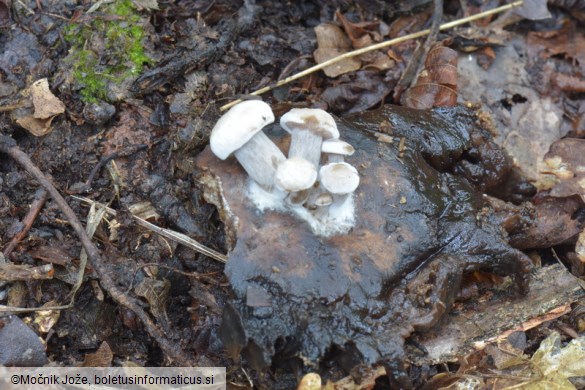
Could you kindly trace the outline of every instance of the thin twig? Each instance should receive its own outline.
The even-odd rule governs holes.
[[[35,193],[35,197],[26,216],[22,219],[23,226],[22,230],[15,234],[4,250],[4,256],[8,258],[14,249],[18,244],[27,234],[31,228],[33,223],[35,220],[46,201],[48,197],[47,191],[42,188]]]
[[[198,252],[223,263],[227,262],[228,258],[227,256],[212,249],[204,245],[184,234],[168,229],[162,228],[134,215],[132,216],[140,226],[148,229],[162,236],[184,245]],[[72,195],[72,197],[88,204],[96,204],[101,207],[105,207],[107,213],[114,216],[118,213],[115,210],[100,203],[84,197]]]
[[[286,84],[346,59],[361,55],[365,53],[394,45],[410,40],[422,37],[429,34],[430,30],[426,29],[421,31],[375,44],[367,47],[345,53],[286,78],[270,86],[264,87],[249,94],[255,96],[259,95]],[[440,25],[440,30],[444,30],[459,26],[464,24],[512,9],[521,6],[524,0],[520,0],[506,5]],[[239,99],[220,107],[220,111],[225,111],[243,100]]]
[[[131,291],[133,287],[133,284],[136,279],[137,273],[142,269],[148,267],[154,267],[166,269],[171,271],[182,275],[187,277],[205,281],[211,284],[218,285],[223,285],[215,280],[209,277],[209,274],[201,274],[195,271],[189,272],[183,271],[171,266],[165,265],[158,263],[146,263],[137,266],[134,270],[132,280],[129,287],[127,291]]]
[[[46,264],[39,266],[31,266],[26,264],[22,265],[12,264],[0,264],[0,280],[7,281],[16,281],[39,280],[43,280],[52,279],[54,275],[54,269],[52,264]]]
[[[0,112],[8,112],[24,107],[24,104],[19,103],[17,104],[2,106],[0,106]]]
[[[115,152],[105,157],[102,157],[96,166],[91,171],[85,184],[85,186],[87,189],[91,188],[91,185],[95,176],[101,169],[104,166],[110,161],[122,157],[128,157],[133,154],[143,150],[147,149],[148,145],[141,144],[129,151],[123,152]]]
[[[10,137],[0,134],[0,152],[6,153],[11,157],[29,173],[44,187],[67,218],[69,223],[79,238],[88,256],[93,267],[100,279],[101,284],[110,295],[114,301],[135,313],[143,324],[146,330],[157,342],[167,357],[184,366],[194,366],[193,362],[182,352],[178,345],[171,341],[166,336],[134,298],[125,295],[110,277],[106,261],[102,258],[98,249],[88,236],[83,226],[71,208],[59,192],[24,152],[18,148],[15,141]]]
[[[443,15],[443,0],[433,0],[434,5],[434,9],[432,17],[432,23],[428,34],[424,44],[418,46],[414,52],[407,66],[399,80],[394,90],[394,100],[399,102],[403,91],[414,84],[417,75],[422,65],[423,60],[436,40],[440,28]]]

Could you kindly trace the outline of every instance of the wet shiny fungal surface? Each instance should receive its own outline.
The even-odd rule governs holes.
[[[495,224],[481,194],[466,179],[446,172],[457,172],[467,151],[476,148],[479,154],[493,153],[485,167],[476,157],[465,163],[472,166],[477,178],[483,174],[504,182],[508,173],[507,159],[497,148],[474,145],[471,140],[489,139],[486,131],[476,127],[473,113],[461,108],[431,112],[423,112],[396,107],[386,107],[382,110],[338,121],[341,138],[355,147],[356,153],[345,160],[358,169],[361,182],[354,195],[356,222],[349,234],[325,238],[314,235],[306,223],[292,215],[274,211],[259,212],[247,196],[248,178],[234,160],[220,161],[207,150],[198,156],[199,178],[209,201],[216,204],[226,227],[230,252],[226,272],[237,298],[225,308],[222,335],[226,347],[233,353],[240,352],[256,370],[267,367],[291,369],[314,366],[336,356],[344,356],[337,364],[349,370],[356,364],[384,363],[394,381],[402,382],[403,341],[415,330],[424,330],[436,324],[451,306],[465,272],[481,269],[512,276],[520,292],[527,290],[531,263],[524,254],[508,245],[499,226]],[[393,143],[378,142],[372,131],[385,132],[393,137]],[[340,353],[328,354],[335,347]]]

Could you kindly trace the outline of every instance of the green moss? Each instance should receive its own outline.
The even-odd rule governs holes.
[[[67,25],[64,30],[64,38],[71,46],[68,59],[72,66],[74,79],[80,88],[83,99],[88,102],[107,99],[107,92],[108,84],[112,82],[118,83],[129,77],[140,74],[144,65],[153,62],[144,51],[143,42],[145,35],[142,25],[143,19],[133,6],[131,0],[118,0],[101,8],[89,22]]]

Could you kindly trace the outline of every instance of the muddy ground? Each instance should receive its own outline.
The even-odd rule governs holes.
[[[22,313],[8,336],[0,337],[0,350],[12,351],[14,337],[30,341],[36,360],[21,362],[16,354],[0,353],[0,364],[120,365],[130,361],[149,366],[180,364],[228,367],[228,382],[235,388],[247,388],[252,382],[261,388],[292,388],[298,376],[253,372],[237,357],[228,357],[217,335],[223,306],[232,296],[222,262],[137,225],[132,215],[137,204],[148,204],[140,215],[159,226],[181,232],[220,253],[226,253],[226,236],[216,208],[204,201],[193,170],[195,157],[205,148],[222,105],[315,64],[315,49],[329,48],[339,53],[428,28],[434,15],[431,2],[331,1],[279,2],[127,0],[107,1],[0,0],[0,134],[11,137],[58,189],[83,224],[94,226],[93,240],[103,260],[97,265],[91,255],[72,308]],[[555,187],[561,178],[542,162],[552,143],[561,138],[585,136],[585,67],[584,2],[549,1],[550,16],[530,13],[545,4],[536,0],[522,15],[510,12],[440,33],[435,39],[459,52],[459,102],[479,103],[493,114],[496,140],[512,154],[519,169],[542,191]],[[0,264],[21,266],[0,279],[0,301],[6,313],[18,308],[66,305],[79,275],[82,243],[57,202],[40,191],[40,183],[6,153],[0,153],[0,247],[4,253]],[[262,95],[278,116],[293,106],[318,106],[340,116],[378,107],[386,103],[400,104],[401,78],[418,44],[412,40],[362,56],[339,74],[320,71]],[[561,329],[566,340],[583,333],[582,306],[574,302],[572,313],[527,332],[527,352],[534,351],[550,329]],[[576,235],[553,253],[548,247],[529,253],[543,264],[556,262],[555,255],[578,277],[583,276],[585,267],[580,252],[581,239]],[[446,22],[498,6],[500,1],[446,1],[442,21]],[[418,384],[442,371],[457,371],[457,363],[412,369],[411,375]],[[81,197],[105,204],[118,212],[91,223],[95,213]],[[315,29],[333,24],[343,43],[317,40]],[[161,349],[161,339],[148,328],[134,307],[143,308],[169,344]],[[581,195],[574,179],[557,192],[559,197]],[[124,304],[124,299],[112,297],[112,287],[129,296],[136,306]],[[566,146],[556,153],[570,161],[578,153]],[[48,88],[36,93],[32,85],[46,78]],[[339,380],[347,373],[331,370],[331,380]],[[32,329],[44,341],[41,345],[26,329]],[[25,218],[36,203],[39,214]]]

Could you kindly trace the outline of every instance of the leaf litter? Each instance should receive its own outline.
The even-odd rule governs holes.
[[[494,133],[515,157],[518,165],[542,188],[551,188],[551,196],[566,197],[572,192],[581,196],[579,181],[582,175],[577,171],[571,178],[559,171],[551,178],[551,167],[541,160],[561,156],[563,163],[576,165],[575,157],[581,155],[580,148],[575,146],[572,153],[560,152],[558,148],[549,146],[563,136],[585,131],[583,127],[585,109],[578,95],[582,90],[579,83],[583,64],[582,35],[574,25],[572,30],[547,34],[543,32],[529,33],[527,39],[520,39],[518,33],[493,29],[485,24],[486,29],[479,36],[496,35],[504,38],[490,40],[474,53],[460,56],[459,81],[480,77],[479,83],[460,87],[457,95],[460,100],[481,101],[494,112],[495,124]],[[210,100],[218,96],[222,97],[234,91],[243,92],[253,91],[257,85],[276,80],[280,70],[271,68],[270,62],[258,55],[262,69],[254,70],[252,65],[239,85],[223,88],[214,83],[218,80],[230,80],[220,72],[246,64],[247,57],[239,53],[230,53],[221,60],[235,63],[209,66],[216,69],[205,76],[209,85],[188,97],[189,102],[193,99],[196,113],[189,112],[184,102],[173,114],[171,128],[163,129],[152,126],[147,118],[127,106],[116,104],[117,115],[111,114],[92,132],[86,128],[70,130],[75,137],[83,138],[82,147],[95,153],[104,156],[124,150],[130,145],[147,144],[149,149],[134,160],[116,162],[124,178],[134,185],[148,179],[149,167],[146,163],[152,155],[165,156],[173,148],[168,143],[157,149],[153,142],[154,137],[174,137],[179,131],[196,136],[183,138],[196,141],[190,148],[201,149],[197,142],[205,142],[206,120],[211,115],[206,110]],[[333,112],[344,113],[362,111],[388,101],[391,92],[414,47],[411,41],[397,47],[357,56],[352,60],[360,66],[333,77],[329,74],[314,76],[314,82],[302,97],[319,104],[324,102]],[[343,35],[337,36],[336,41],[345,41],[340,50],[361,48],[385,38],[401,35],[421,29],[428,16],[422,12],[396,18],[402,23],[385,23],[366,12],[359,18],[349,8],[336,15]],[[48,120],[48,125],[40,126],[40,131],[47,135],[46,142],[56,141],[60,135],[50,134],[51,123],[60,126],[70,118],[83,126],[85,121],[75,100],[75,89],[61,88],[63,80],[48,78],[58,98],[46,107],[67,105],[67,118],[55,110],[48,112],[30,113],[34,119]],[[187,172],[189,163],[187,158],[179,164],[166,166],[168,170],[160,169],[169,176],[178,176],[178,184],[173,184],[173,196],[189,204],[189,210],[213,213],[199,203],[197,196],[186,191],[192,183]],[[152,13],[152,21],[168,43],[180,36],[168,19],[169,15],[157,10],[156,6],[167,6],[151,2],[134,2],[140,12]],[[139,241],[128,240],[128,235],[136,233],[122,222],[118,237],[121,252],[133,254],[168,251],[163,245],[152,245],[145,251],[148,236]],[[23,77],[5,55],[0,60],[3,73],[0,78],[0,90],[13,91],[22,89]],[[91,160],[78,165],[78,173],[64,174],[62,165],[48,159],[47,169],[56,172],[58,180],[66,187],[68,182],[83,182],[85,178],[81,173],[87,173],[92,167]],[[210,2],[207,8],[202,7],[201,18],[208,18],[210,42],[218,38],[218,28],[213,25],[230,6]],[[310,8],[293,11],[308,18],[303,33],[308,34],[323,21],[329,23],[335,18],[332,11],[324,18]],[[98,175],[98,184],[92,194],[108,201],[113,198],[111,190],[103,190],[103,185],[111,181],[106,175]],[[16,55],[30,67],[40,63],[40,58],[31,44],[29,51],[23,50]],[[116,193],[122,198],[120,204],[124,208],[141,200],[140,195],[123,188]],[[192,267],[202,270],[201,265],[195,265],[193,256],[173,246],[170,252]],[[170,100],[181,90],[180,82],[163,84],[162,90]],[[178,5],[173,9],[180,25],[189,14]],[[291,53],[308,56],[317,45],[307,51],[298,45],[284,56],[289,57]],[[48,242],[45,238],[48,230],[32,231],[38,235],[39,249]],[[65,254],[55,253],[55,266],[70,261]],[[488,83],[489,72],[509,77]],[[142,107],[148,107],[151,113],[156,108],[147,101],[131,101]],[[66,327],[57,326],[57,333],[68,340]],[[45,212],[42,216],[47,224],[58,220]],[[222,247],[220,238],[207,241],[216,248]],[[212,221],[207,229],[217,235],[219,230]],[[117,354],[130,345],[112,345]],[[199,126],[189,129],[185,124],[198,119]],[[92,150],[92,140],[98,140],[102,149]],[[158,159],[152,166],[165,167],[164,159]],[[107,239],[101,228],[95,230],[100,239]],[[478,65],[486,74],[476,67],[464,68],[461,63]],[[289,99],[288,90],[284,86],[283,100]],[[177,314],[170,310],[169,315],[172,321],[177,319]],[[119,251],[110,249],[115,258],[121,258]],[[272,12],[278,15],[283,10],[276,7]],[[126,315],[125,324],[131,324],[133,320]],[[431,87],[414,87],[427,92]],[[71,12],[67,16],[74,20],[77,16]],[[146,344],[134,345],[138,351]],[[93,343],[88,345],[98,349],[98,344]],[[105,131],[105,138],[101,138],[100,131]],[[277,46],[266,46],[267,50],[273,49]],[[438,100],[436,92],[431,101]],[[38,259],[46,261],[39,252]],[[8,183],[4,174],[0,179]],[[574,253],[584,252],[578,247]],[[47,44],[42,40],[36,46]],[[547,113],[542,119],[539,112]],[[573,190],[565,192],[564,186]],[[135,245],[138,250],[128,250]],[[545,82],[537,82],[541,76]],[[431,84],[442,84],[432,80]],[[443,85],[454,85],[451,81]],[[84,360],[79,353],[77,359]],[[426,69],[433,69],[431,63]],[[453,100],[450,93],[447,100]],[[73,134],[77,130],[82,134]]]

